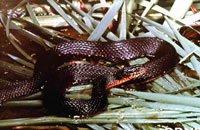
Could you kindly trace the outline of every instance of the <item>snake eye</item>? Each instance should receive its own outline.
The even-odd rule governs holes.
[[[126,71],[130,74],[136,73],[136,69],[134,68],[132,68]]]
[[[137,74],[135,75],[142,74],[147,70],[141,65],[135,65],[130,67],[129,67],[124,70],[125,71],[125,75],[132,75]]]

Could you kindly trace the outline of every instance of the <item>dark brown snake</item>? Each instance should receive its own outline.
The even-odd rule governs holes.
[[[87,116],[92,115],[104,110],[107,104],[107,88],[124,83],[122,82],[139,84],[140,83],[145,83],[154,79],[157,77],[162,75],[170,70],[178,63],[179,59],[175,49],[168,43],[160,39],[151,37],[140,37],[136,38],[114,42],[110,42],[82,41],[63,41],[53,37],[53,41],[61,42],[49,51],[47,51],[45,56],[39,58],[36,64],[33,78],[8,84],[0,88],[0,102],[2,103],[6,101],[31,94],[38,91],[42,85],[45,85],[43,92],[43,104],[49,111],[56,114],[68,116],[82,115]],[[137,58],[142,56],[148,57],[150,60],[143,64],[126,67],[120,69],[116,69],[98,65],[82,64],[73,64],[63,67],[58,67],[65,62],[78,57],[102,57],[113,62],[121,62]],[[91,99],[87,100],[81,100],[77,99],[65,98],[66,89],[74,82],[81,84],[93,83],[93,86]],[[36,29],[35,33],[41,33],[36,30],[40,30],[37,26],[26,21],[17,19],[18,20],[33,30]],[[47,33],[46,35],[43,31],[41,37],[51,40]]]

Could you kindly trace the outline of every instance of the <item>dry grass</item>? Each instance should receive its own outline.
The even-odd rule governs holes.
[[[46,4],[55,9],[57,13],[56,15],[44,16],[36,16],[31,5],[27,3],[26,7],[28,10],[30,17],[23,17],[30,20],[39,25],[55,26],[55,21],[57,19],[57,26],[72,26],[75,30],[81,34],[86,33],[89,35],[88,40],[99,40],[103,41],[108,40],[116,41],[120,39],[125,39],[137,36],[155,36],[167,41],[175,47],[178,54],[179,54],[181,67],[176,67],[173,72],[165,75],[146,85],[152,88],[144,92],[140,92],[120,89],[115,88],[111,89],[112,96],[109,97],[109,105],[107,111],[93,117],[85,119],[75,119],[56,117],[49,117],[49,116],[33,118],[5,120],[0,120],[0,127],[11,126],[26,125],[57,124],[86,124],[86,126],[92,129],[142,129],[146,130],[153,129],[164,129],[168,127],[176,127],[181,126],[185,128],[200,128],[200,102],[199,98],[200,92],[199,88],[200,84],[199,78],[200,74],[200,64],[199,60],[200,56],[200,47],[194,44],[179,34],[178,30],[181,26],[190,25],[196,22],[200,19],[199,13],[193,14],[189,9],[192,3],[190,0],[173,5],[172,4],[181,0],[171,1],[153,1],[138,0],[134,2],[122,0],[107,1],[107,3],[91,2],[86,2],[86,6],[90,11],[86,13],[78,8],[79,1],[75,0],[72,3],[66,0],[62,3],[62,9],[59,3],[56,3],[52,0],[47,0]],[[1,20],[6,24],[6,33],[10,41],[15,47],[25,58],[20,58],[7,53],[7,55],[14,60],[30,68],[32,68],[35,61],[15,40],[15,36],[11,34],[9,30],[20,30],[23,35],[44,46],[44,41],[29,32],[27,32],[17,26],[18,25],[9,19],[6,21],[3,14],[1,14]],[[26,106],[30,107],[35,106],[42,106],[41,101],[37,101],[31,100],[34,96],[27,100],[7,102],[6,106]],[[189,72],[196,74],[196,78],[187,76],[181,68],[184,68],[189,67]],[[113,32],[107,29],[113,19],[116,21],[117,25],[113,26],[117,29]],[[80,86],[74,87],[69,91],[78,91],[89,87],[87,86]],[[11,68],[19,72],[23,68],[18,65],[13,64]],[[0,60],[0,62],[5,62],[0,67],[8,66],[9,63]],[[78,95],[70,94],[65,96],[69,97],[73,97]],[[194,3],[198,7],[199,0],[194,1]],[[103,10],[103,7],[110,7],[106,10]],[[51,18],[56,19],[51,24]],[[82,99],[87,97],[79,95]],[[41,95],[39,92],[36,97]],[[46,44],[50,44],[46,40]],[[167,11],[171,8],[171,11]],[[50,33],[55,33],[51,31]],[[131,61],[132,63],[136,61]]]

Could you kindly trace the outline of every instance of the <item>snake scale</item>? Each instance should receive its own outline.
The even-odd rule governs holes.
[[[57,37],[51,38],[44,32],[36,32],[39,30],[38,26],[24,20],[15,19],[29,27],[37,33],[41,33],[43,38],[55,41],[58,43],[55,47],[46,52],[45,55],[39,58],[35,66],[33,77],[29,79],[10,83],[0,88],[0,102],[2,103],[6,101],[31,94],[39,91],[42,85],[44,85],[43,96],[43,105],[51,112],[59,115],[72,116],[90,116],[102,111],[106,108],[107,102],[107,89],[111,87],[125,83],[132,83],[136,84],[148,82],[164,74],[173,68],[178,62],[179,58],[173,46],[166,42],[158,38],[148,37],[141,37],[113,42],[84,41],[74,40],[69,41],[61,40]],[[66,62],[81,57],[93,57],[91,58],[101,57],[107,60],[117,63],[135,59],[142,56],[148,57],[150,59],[145,63],[126,67],[119,69],[99,65],[83,64],[73,64],[63,67],[59,67]],[[74,82],[78,84],[85,84],[92,83],[93,85],[91,99],[87,100],[81,100],[77,99],[65,98],[66,88],[70,87]]]

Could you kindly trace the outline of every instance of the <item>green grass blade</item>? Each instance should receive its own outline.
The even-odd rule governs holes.
[[[74,23],[74,21],[70,19],[68,15],[66,14],[62,8],[60,8],[60,6],[53,0],[47,0],[50,5],[65,19],[67,23],[68,23],[76,30],[81,34],[84,32]]]
[[[99,39],[100,39],[100,38],[103,34],[107,28],[108,26],[111,22],[118,11],[122,5],[124,1],[125,0],[115,0],[115,1],[106,14],[101,21],[97,26],[95,29],[88,38],[89,41],[95,41]]]
[[[26,6],[28,12],[31,18],[31,19],[33,22],[34,23],[39,26],[40,25],[38,20],[31,7],[29,3],[27,3]]]

